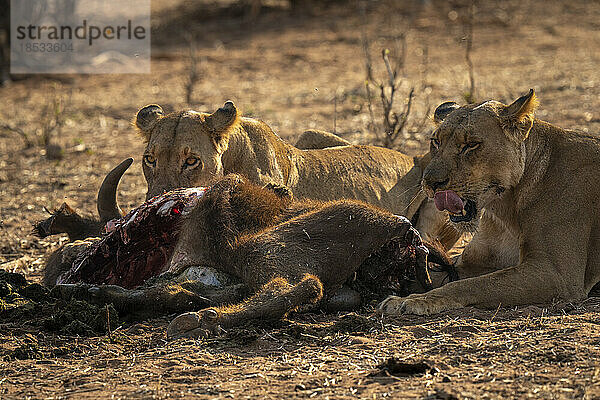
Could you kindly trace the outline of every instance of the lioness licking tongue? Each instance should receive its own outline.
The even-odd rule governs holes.
[[[446,190],[435,193],[434,202],[438,210],[442,211],[446,210],[453,214],[465,215],[463,200],[452,190]]]

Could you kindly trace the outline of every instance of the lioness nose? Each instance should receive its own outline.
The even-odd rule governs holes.
[[[436,190],[444,188],[449,182],[449,177],[447,172],[447,168],[441,163],[435,163],[431,162],[426,168],[423,175],[423,185],[425,189],[429,189],[435,192]]]
[[[425,185],[432,189],[434,191],[443,188],[449,183],[449,179],[441,180],[429,179],[431,178],[424,177],[424,181]]]
[[[423,185],[425,189],[428,189],[434,192],[447,186],[449,182],[449,169],[447,163],[443,160],[437,159],[433,159],[430,163],[425,169],[423,175]]]

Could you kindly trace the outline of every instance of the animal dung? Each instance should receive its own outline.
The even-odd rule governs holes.
[[[392,376],[399,377],[417,376],[429,373],[433,375],[438,372],[437,368],[431,366],[425,362],[409,362],[400,360],[395,357],[390,357],[377,366],[376,369],[369,373],[368,377],[374,378],[379,377],[388,377]]]

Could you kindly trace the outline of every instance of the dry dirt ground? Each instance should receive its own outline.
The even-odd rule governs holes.
[[[405,34],[406,56],[396,108],[400,112],[411,86],[416,90],[407,130],[397,144],[408,154],[424,152],[432,126],[427,120],[428,111],[445,100],[463,101],[470,87],[465,57],[466,2],[432,1],[343,3],[328,7],[315,6],[293,13],[275,0],[254,18],[239,12],[224,2],[153,2],[153,58],[151,75],[127,75],[28,77],[0,89],[0,122],[11,127],[0,132],[0,268],[25,274],[32,281],[39,280],[44,256],[66,239],[38,240],[30,234],[32,222],[46,217],[43,207],[53,208],[66,200],[81,211],[94,211],[96,191],[104,174],[119,161],[131,155],[139,161],[144,145],[129,124],[138,107],[157,102],[169,111],[185,107],[208,111],[215,109],[230,98],[245,112],[267,122],[283,137],[292,141],[308,127],[332,130],[357,143],[375,143],[365,93],[365,64],[360,35],[368,36],[377,80],[386,76],[378,53],[388,46],[396,56],[399,38]],[[600,301],[592,297],[584,303],[483,311],[471,309],[429,318],[408,317],[381,320],[366,310],[354,315],[296,314],[279,324],[242,326],[217,339],[165,341],[167,318],[111,327],[112,334],[98,337],[59,335],[16,322],[0,321],[0,398],[246,398],[320,397],[339,398],[600,398]],[[596,1],[512,1],[477,2],[474,11],[473,58],[476,99],[512,100],[533,86],[542,102],[538,117],[564,127],[600,133],[600,4]],[[142,202],[146,188],[138,162],[121,183],[121,202],[125,210]],[[200,78],[187,105],[185,83],[189,74],[189,38],[194,38]],[[378,365],[394,355],[398,361],[428,364],[420,371],[417,365],[402,374],[391,368],[370,376]],[[41,141],[45,131],[62,150],[62,160],[50,159]],[[381,114],[377,91],[374,87],[374,114],[379,124]],[[27,147],[18,129],[27,135],[31,146]],[[47,129],[58,117],[58,129]]]

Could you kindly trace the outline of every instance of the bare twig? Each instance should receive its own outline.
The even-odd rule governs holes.
[[[428,83],[429,63],[428,46],[426,45],[425,44],[422,50],[423,51],[422,56],[421,80],[421,90],[424,90],[429,86]]]
[[[410,91],[407,99],[404,105],[404,110],[399,114],[394,111],[394,104],[399,87],[397,79],[400,71],[404,67],[405,51],[406,45],[403,43],[401,47],[401,55],[391,60],[389,49],[383,49],[381,54],[384,65],[385,65],[387,78],[381,82],[377,82],[373,77],[373,71],[370,59],[368,42],[364,39],[363,44],[363,48],[365,52],[367,77],[366,81],[367,99],[369,112],[371,120],[371,129],[376,135],[378,140],[383,142],[383,146],[390,148],[394,147],[397,139],[405,131],[411,110],[414,97],[414,86]],[[378,126],[375,121],[372,104],[371,85],[378,87],[380,99],[383,111],[382,126],[384,134],[383,139],[380,138]],[[405,42],[405,36],[401,34],[400,41]]]
[[[410,115],[412,103],[414,98],[414,87],[412,87],[409,93],[408,99],[406,103],[404,111],[401,115],[402,119],[395,132],[396,136],[401,132],[403,131],[405,127],[408,120],[409,115]]]
[[[0,123],[0,129],[16,133],[20,136],[21,136],[24,141],[25,145],[25,148],[29,148],[33,147],[34,143],[30,139],[28,134],[20,128],[12,125],[8,123]]]
[[[193,92],[196,85],[200,77],[199,73],[198,68],[199,61],[196,49],[196,45],[195,41],[193,37],[189,36],[188,38],[189,46],[189,55],[188,76],[185,84],[186,100],[186,104],[191,104]]]
[[[389,19],[388,28],[383,32],[388,40],[392,40],[392,51],[386,48],[381,51],[381,57],[385,71],[380,80],[376,79],[373,64],[371,57],[369,36],[364,31],[361,38],[362,48],[365,60],[365,85],[367,106],[369,114],[369,130],[374,133],[378,143],[389,148],[397,148],[399,138],[408,138],[412,136],[409,132],[409,127],[414,106],[414,101],[417,93],[425,90],[427,69],[426,62],[421,79],[421,87],[416,87],[403,82],[404,71],[407,54],[407,33],[417,13],[411,13],[410,17],[399,22],[394,18]],[[375,93],[373,90],[378,91],[380,106],[372,104]],[[365,20],[367,19],[364,2],[361,2],[361,11]],[[376,108],[382,112],[380,121],[376,121],[375,112]],[[420,123],[421,129],[427,121],[427,114]],[[427,60],[428,54],[425,48],[424,53],[424,59]],[[427,112],[429,112],[429,104],[427,103]],[[397,96],[401,96],[399,101]],[[402,91],[406,88],[406,92]]]
[[[336,134],[337,122],[337,92],[334,97],[334,114],[333,129],[333,133]]]
[[[386,68],[388,75],[389,83],[390,87],[396,86],[395,85],[397,70],[392,70],[389,59],[389,49],[383,49],[382,52],[382,58],[386,67]]]
[[[62,148],[53,142],[53,138],[57,132],[59,135],[65,122],[64,114],[65,106],[65,98],[58,96],[54,92],[45,102],[45,106],[39,117],[40,125],[29,133],[18,127],[7,122],[0,122],[0,129],[16,133],[24,139],[25,148],[30,148],[36,145],[40,145],[45,148],[47,157],[53,159],[57,159],[62,157]]]
[[[469,76],[469,80],[470,84],[469,92],[465,94],[465,100],[470,103],[475,103],[475,91],[474,70],[473,63],[471,57],[473,38],[474,7],[475,0],[471,0],[469,4],[467,16],[464,27],[465,31],[465,42],[466,40],[465,59],[467,64]]]
[[[395,117],[392,113],[393,104],[397,88],[396,83],[396,75],[397,71],[395,68],[393,71],[388,57],[389,49],[382,49],[382,58],[386,67],[388,76],[389,94],[389,98],[386,92],[386,88],[383,82],[379,84],[380,90],[380,96],[384,112],[384,129],[387,136],[385,142],[386,148],[389,143],[389,139],[395,129],[391,120]]]
[[[48,146],[52,140],[52,136],[56,130],[59,134],[64,122],[63,118],[64,110],[64,103],[62,98],[55,95],[50,102],[47,103],[43,113],[42,122],[41,142],[44,146]]]
[[[379,131],[376,124],[375,119],[372,102],[373,97],[371,91],[371,83],[374,82],[372,67],[372,63],[370,54],[369,43],[367,35],[363,33],[361,40],[365,61],[366,75],[365,86],[367,97],[367,103],[369,114],[370,119],[369,126],[369,130],[375,134],[377,140],[380,141]]]
[[[63,150],[61,146],[53,141],[53,137],[57,134],[60,135],[64,121],[64,107],[65,109],[64,99],[54,93],[51,101],[48,101],[43,113],[42,114],[42,121],[40,141],[46,151],[46,157],[49,159],[61,159],[63,156]]]

